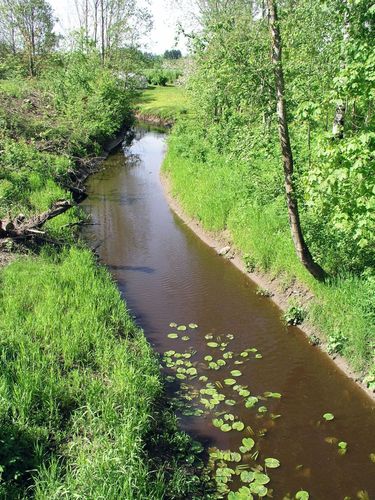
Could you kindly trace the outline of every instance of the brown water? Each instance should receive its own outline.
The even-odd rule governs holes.
[[[197,352],[195,359],[201,360],[208,354],[218,357],[220,352],[207,346],[205,335],[209,332],[224,337],[228,332],[236,335],[227,349],[238,353],[245,348],[256,347],[263,356],[240,365],[208,373],[210,380],[222,380],[233,367],[242,371],[240,382],[256,395],[269,391],[281,392],[282,398],[262,401],[269,409],[264,416],[239,404],[229,410],[237,415],[258,434],[260,429],[267,429],[266,436],[257,439],[260,457],[278,457],[282,467],[270,471],[273,498],[282,499],[288,492],[293,495],[300,489],[308,490],[313,499],[375,498],[375,465],[368,456],[375,451],[375,406],[353,382],[343,375],[327,356],[309,344],[298,328],[286,328],[280,320],[280,311],[270,300],[256,294],[256,286],[230,263],[201,241],[170,209],[164,196],[159,178],[160,167],[165,153],[165,138],[163,133],[140,127],[126,157],[121,150],[108,158],[104,170],[91,178],[88,187],[89,197],[84,203],[85,209],[91,214],[94,225],[84,231],[113,275],[131,310],[155,349],[161,353],[169,349],[181,350],[192,346]],[[210,446],[235,450],[245,434],[235,431],[225,433],[211,425],[212,416],[182,418],[182,424],[187,430]],[[171,321],[180,324],[197,323],[200,327],[191,334],[189,343],[167,338]],[[338,454],[337,444],[330,444],[325,441],[329,436],[348,443],[348,452],[342,456]],[[330,411],[336,418],[326,423],[321,416]],[[275,421],[269,417],[271,412],[282,416]],[[191,382],[199,388],[203,385],[197,378]],[[357,497],[360,490],[365,490],[369,496]],[[232,388],[225,388],[227,397],[239,399],[230,395]]]

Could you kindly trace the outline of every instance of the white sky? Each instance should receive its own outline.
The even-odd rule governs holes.
[[[154,24],[154,28],[145,41],[146,50],[159,54],[163,53],[166,49],[176,48],[175,41],[177,29],[177,23],[179,16],[178,10],[171,7],[174,3],[169,0],[150,0]],[[78,26],[77,14],[74,0],[48,0],[54,10],[56,16],[59,20],[58,31],[65,35]],[[186,53],[186,46],[182,36],[176,47]]]

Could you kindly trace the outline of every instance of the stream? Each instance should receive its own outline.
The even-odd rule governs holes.
[[[282,313],[271,300],[256,293],[258,287],[228,261],[200,240],[169,207],[160,180],[160,169],[165,153],[165,132],[138,124],[131,147],[110,154],[102,170],[88,180],[88,197],[82,204],[92,219],[92,225],[85,227],[84,235],[113,275],[130,309],[155,350],[164,356],[171,394],[180,393],[187,407],[180,412],[182,428],[211,449],[238,451],[244,438],[252,438],[255,444],[231,461],[225,460],[234,471],[240,464],[248,472],[259,463],[264,468],[265,458],[274,458],[281,462],[264,469],[271,481],[263,481],[276,499],[291,498],[300,490],[309,491],[311,499],[334,500],[375,498],[375,416],[375,406],[368,396],[323,353],[310,344],[298,328],[285,326],[280,318]],[[234,474],[229,485],[234,491],[247,483]],[[322,418],[325,413],[333,414],[332,421]]]

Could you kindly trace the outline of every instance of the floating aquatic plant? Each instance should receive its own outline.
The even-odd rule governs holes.
[[[334,416],[332,413],[325,413],[323,416],[323,417],[326,421],[330,421],[334,420],[335,417]]]
[[[280,462],[278,459],[272,458],[266,458],[265,461],[265,466],[268,468],[276,468],[280,467]]]

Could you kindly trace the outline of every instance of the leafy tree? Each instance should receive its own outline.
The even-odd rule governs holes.
[[[181,58],[182,56],[182,54],[180,50],[178,49],[173,49],[169,50],[166,50],[163,57],[166,59],[176,60]]]
[[[17,43],[18,39],[21,47],[27,53],[29,70],[31,76],[35,76],[37,58],[49,51],[53,48],[56,42],[56,37],[53,31],[54,27],[54,20],[51,6],[44,0],[1,0],[0,7],[11,35],[12,50],[16,51]]]

